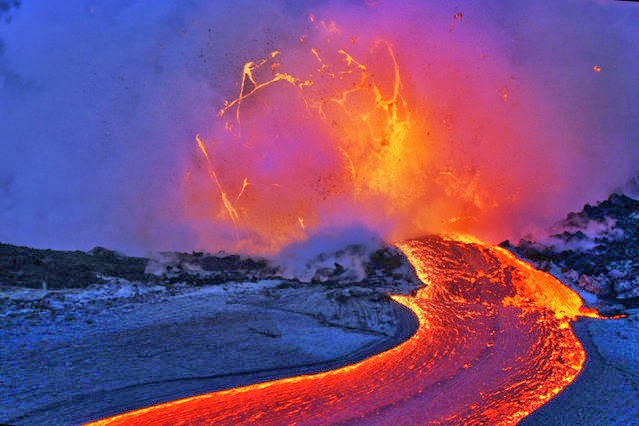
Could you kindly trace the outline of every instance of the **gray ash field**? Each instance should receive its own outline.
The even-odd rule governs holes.
[[[99,248],[88,253],[41,250],[3,245],[3,284],[0,288],[0,337],[4,348],[0,353],[0,423],[21,424],[73,424],[187,396],[295,374],[304,374],[335,368],[378,353],[406,339],[416,328],[415,320],[388,297],[389,291],[406,294],[420,286],[412,269],[398,250],[389,247],[364,256],[365,250],[356,246],[312,260],[304,269],[306,281],[281,277],[287,273],[263,260],[199,253],[163,253],[154,259],[130,258]],[[65,276],[81,270],[78,278],[65,282]],[[349,269],[338,262],[348,257],[353,261]]]

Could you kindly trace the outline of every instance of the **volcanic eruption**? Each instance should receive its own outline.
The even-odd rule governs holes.
[[[200,247],[267,254],[327,230],[363,226],[389,242],[427,233],[468,233],[489,240],[517,235],[546,219],[555,207],[570,201],[586,164],[593,159],[574,154],[581,131],[575,132],[568,119],[573,112],[555,103],[535,69],[513,67],[497,48],[500,43],[486,38],[470,43],[478,17],[464,20],[461,11],[453,15],[453,26],[416,30],[429,35],[417,40],[402,32],[394,35],[396,11],[383,18],[371,7],[376,20],[375,30],[363,28],[371,17],[366,15],[354,24],[350,15],[330,10],[308,16],[308,24],[295,43],[245,63],[237,80],[238,90],[195,137],[193,164],[186,170],[182,188],[185,220],[195,229]]]
[[[62,24],[42,34],[24,30],[41,21],[74,21],[56,10],[27,9],[33,16],[0,29],[0,83],[2,115],[0,129],[10,142],[0,175],[2,239],[39,245],[82,247],[99,241],[128,251],[195,250],[266,256],[285,263],[287,255],[331,236],[343,243],[385,241],[401,248],[426,287],[412,294],[390,296],[413,311],[420,325],[414,336],[398,346],[360,362],[323,373],[298,376],[181,399],[104,419],[97,424],[180,422],[235,424],[239,422],[386,423],[399,417],[411,422],[515,424],[570,384],[583,368],[585,353],[569,324],[580,316],[597,317],[571,289],[491,243],[535,230],[578,204],[601,196],[628,179],[639,159],[636,141],[639,125],[632,115],[639,95],[637,12],[597,1],[494,2],[425,5],[421,2],[310,2],[302,7],[288,2],[194,2],[184,9],[176,3],[157,7],[146,1],[68,8],[75,14],[92,18],[75,25],[93,41],[58,50],[46,36],[50,31],[67,41],[77,35]],[[112,39],[96,30],[118,25]]]

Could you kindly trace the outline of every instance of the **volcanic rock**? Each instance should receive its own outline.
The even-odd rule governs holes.
[[[51,289],[74,288],[85,288],[92,284],[106,282],[105,277],[117,277],[132,281],[140,281],[146,279],[144,271],[147,260],[143,258],[123,256],[113,251],[98,247],[88,252],[45,250],[23,247],[0,243],[0,285],[5,285],[35,288]]]
[[[639,201],[623,194],[612,194],[608,199],[595,205],[586,204],[580,212],[569,213],[566,219],[554,225],[546,235],[522,239],[514,246],[507,240],[500,245],[533,263],[536,267],[548,271],[560,271],[563,278],[573,285],[602,297],[610,299],[611,303],[617,301],[629,307],[637,303],[633,300],[639,296]]]

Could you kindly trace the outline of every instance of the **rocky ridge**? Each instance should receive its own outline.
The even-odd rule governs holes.
[[[630,308],[639,306],[639,201],[626,195],[612,194],[608,199],[595,205],[586,204],[580,212],[569,213],[565,219],[554,225],[546,235],[534,238],[530,237],[522,239],[514,246],[509,240],[499,244],[529,261],[538,268],[552,273],[565,282],[597,296],[600,304],[610,307],[615,305]]]
[[[356,245],[346,247],[334,253],[323,253],[307,260],[302,266],[303,276],[291,276],[285,267],[264,259],[253,259],[235,255],[199,253],[161,253],[150,259],[126,256],[99,247],[86,253],[33,249],[0,243],[0,325],[10,328],[20,327],[23,323],[66,322],[81,319],[90,323],[100,313],[124,304],[158,303],[203,289],[203,295],[225,293],[231,304],[256,305],[310,316],[324,324],[386,335],[394,334],[395,317],[388,293],[406,294],[421,286],[413,269],[400,251],[392,246],[372,251]],[[242,292],[232,291],[238,284],[247,290]]]

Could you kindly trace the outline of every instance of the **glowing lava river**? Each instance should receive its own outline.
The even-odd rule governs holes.
[[[426,286],[414,296],[392,296],[394,300],[410,308],[420,320],[417,333],[399,346],[355,364],[323,373],[289,378],[192,397],[127,413],[99,421],[94,424],[243,424],[256,422],[263,424],[515,424],[550,399],[573,381],[580,371],[585,360],[585,351],[573,333],[569,323],[580,315],[597,316],[583,307],[579,296],[549,275],[533,268],[502,249],[478,243],[447,240],[435,236],[399,244]]]

